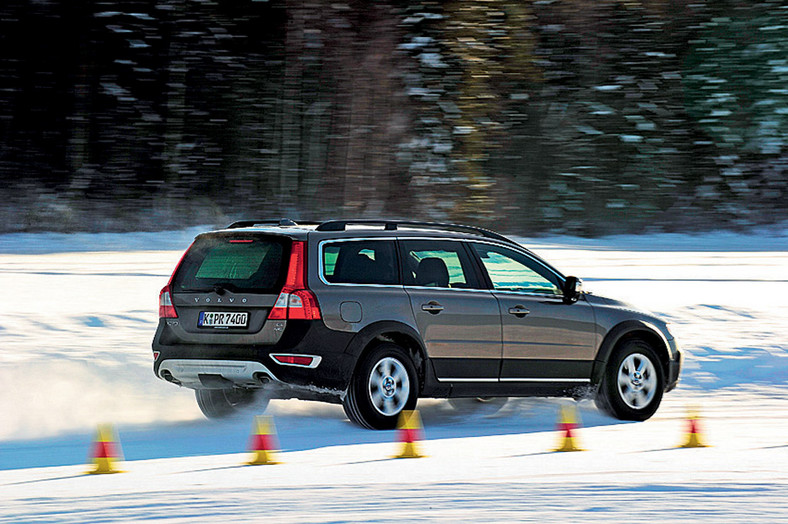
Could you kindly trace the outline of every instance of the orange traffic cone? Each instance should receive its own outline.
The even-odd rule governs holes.
[[[87,472],[89,474],[104,474],[117,473],[122,472],[115,467],[116,460],[122,460],[122,454],[113,430],[112,426],[108,425],[99,425],[96,438],[91,448],[91,459],[95,468]]]
[[[253,465],[266,465],[279,464],[274,459],[274,454],[278,448],[275,429],[272,417],[268,416],[256,416],[254,421],[253,430],[250,443],[250,450],[253,454],[253,459],[246,464]]]
[[[708,447],[708,445],[704,443],[701,434],[700,425],[699,421],[700,417],[696,409],[688,409],[687,428],[687,437],[684,443],[679,447],[684,448],[699,448]]]
[[[561,407],[558,425],[558,430],[561,434],[560,437],[559,446],[552,451],[558,452],[583,451],[577,444],[576,430],[581,426],[579,425],[576,407],[565,405]]]
[[[418,410],[406,410],[401,413],[397,427],[397,442],[402,443],[402,449],[400,453],[393,458],[419,458],[424,457],[418,451],[417,446],[417,442],[423,440],[423,428],[420,416]]]

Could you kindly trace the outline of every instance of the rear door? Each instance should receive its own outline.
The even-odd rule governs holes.
[[[168,323],[182,343],[275,343],[284,328],[284,321],[267,321],[268,313],[273,306],[283,285],[291,241],[284,237],[239,232],[231,234],[216,234],[199,236],[186,255],[172,281],[172,300],[178,314],[177,323]]]
[[[595,355],[595,318],[591,306],[583,299],[573,304],[564,304],[561,288],[561,279],[554,271],[522,252],[492,244],[474,243],[472,247],[490,278],[495,296],[499,301],[503,338],[503,358],[500,377],[501,382],[550,382],[583,383],[589,381]]]
[[[441,381],[464,382],[497,382],[501,356],[501,329],[498,305],[492,293],[484,289],[472,262],[471,256],[463,242],[442,240],[399,240],[403,270],[403,280],[419,330],[438,377]]]

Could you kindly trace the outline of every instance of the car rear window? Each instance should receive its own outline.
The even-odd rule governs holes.
[[[173,281],[173,292],[209,291],[219,287],[235,292],[278,293],[284,279],[284,242],[276,238],[244,238],[210,237],[198,239],[187,254]]]

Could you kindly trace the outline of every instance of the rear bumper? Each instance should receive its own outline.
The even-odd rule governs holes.
[[[267,381],[279,381],[268,368],[259,362],[236,360],[173,359],[169,358],[160,362],[157,375],[164,380],[193,389],[209,389],[235,386],[240,387],[254,388],[263,386]]]
[[[669,339],[670,358],[668,365],[665,391],[670,391],[676,387],[679,381],[679,377],[683,362],[683,353],[681,352],[675,339]]]
[[[166,328],[161,321],[152,345],[153,351],[160,353],[154,364],[154,374],[161,379],[194,389],[212,389],[224,387],[262,387],[267,383],[300,387],[338,395],[346,389],[355,364],[355,359],[344,351],[354,334],[331,330],[320,321],[288,321],[286,330],[279,342],[272,345],[163,344],[161,333]],[[320,357],[318,365],[312,368],[279,364],[269,355],[278,353],[302,354]]]

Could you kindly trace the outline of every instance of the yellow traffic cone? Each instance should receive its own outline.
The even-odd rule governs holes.
[[[397,429],[397,442],[402,444],[401,452],[393,458],[419,458],[424,457],[418,451],[417,442],[423,440],[423,428],[420,416],[418,410],[406,410],[401,413],[399,419]]]
[[[688,410],[686,441],[679,447],[684,448],[697,448],[710,447],[704,443],[701,434],[700,425],[699,421],[700,417],[696,409]]]
[[[272,417],[268,416],[256,416],[254,422],[250,445],[250,450],[253,455],[253,459],[246,464],[253,465],[266,465],[279,464],[274,459],[274,455],[277,449],[277,444],[276,433]]]
[[[552,451],[558,452],[585,451],[577,445],[577,438],[575,435],[577,430],[580,426],[578,420],[577,411],[574,406],[565,405],[561,407],[558,425],[558,429],[560,436],[559,446]]]
[[[98,428],[96,438],[91,448],[90,458],[95,468],[87,472],[89,474],[108,474],[122,472],[115,467],[116,460],[122,460],[122,454],[118,443],[111,425],[99,425]]]

